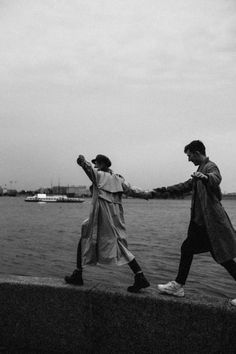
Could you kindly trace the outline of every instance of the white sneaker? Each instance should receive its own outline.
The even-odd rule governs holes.
[[[182,285],[177,283],[176,281],[171,281],[166,284],[158,284],[158,288],[161,293],[163,293],[171,295],[178,297],[183,297],[184,295],[184,289]]]
[[[235,306],[236,306],[236,299],[234,299],[230,301],[231,304]]]

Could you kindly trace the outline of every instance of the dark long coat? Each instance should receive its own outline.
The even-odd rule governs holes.
[[[167,187],[167,190],[171,192],[181,192],[183,193],[192,191],[191,214],[191,219],[193,216],[193,210],[195,198],[195,193],[197,193],[199,198],[203,216],[215,259],[218,263],[222,263],[236,257],[236,232],[233,227],[229,218],[221,203],[221,192],[220,188],[221,176],[219,169],[215,163],[206,158],[203,164],[200,165],[197,171],[202,173],[208,176],[208,180],[204,181],[199,179],[192,178],[183,183]]]

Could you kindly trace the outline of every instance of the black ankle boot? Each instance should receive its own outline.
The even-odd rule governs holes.
[[[77,270],[74,270],[71,276],[65,276],[65,278],[64,278],[66,282],[67,283],[69,284],[82,286],[83,285],[82,270],[75,269]]]
[[[135,276],[135,280],[133,285],[128,287],[127,290],[129,292],[135,293],[139,292],[140,289],[149,287],[150,285],[150,284],[145,277],[143,273],[137,273]]]

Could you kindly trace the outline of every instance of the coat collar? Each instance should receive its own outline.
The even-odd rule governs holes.
[[[203,169],[203,168],[209,161],[209,157],[206,157],[203,162],[199,165],[198,170],[198,171]]]

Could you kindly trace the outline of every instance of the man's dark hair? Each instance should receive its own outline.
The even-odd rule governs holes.
[[[185,146],[184,150],[185,154],[188,150],[193,153],[194,153],[198,151],[199,152],[203,155],[206,155],[206,151],[205,146],[200,140],[195,140],[193,141],[187,145]]]

